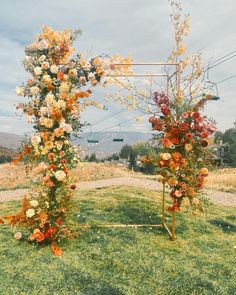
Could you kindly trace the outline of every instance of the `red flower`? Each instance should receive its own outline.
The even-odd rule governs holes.
[[[53,164],[49,166],[51,170],[52,169],[54,172],[56,169],[58,167],[54,164]]]
[[[45,234],[44,232],[44,236],[46,240],[47,239],[50,238],[50,234],[46,232]]]
[[[170,109],[167,107],[165,106],[161,108],[161,112],[166,116],[170,113]]]
[[[193,118],[197,118],[200,117],[200,113],[198,112],[194,112],[192,115]]]
[[[189,129],[189,125],[186,123],[182,123],[180,126],[180,130],[183,131],[185,131]]]
[[[51,228],[50,226],[47,232],[49,235],[52,235],[56,233],[56,228],[55,228],[51,226]]]
[[[150,117],[149,120],[150,123],[155,124],[157,120],[158,119],[154,117]]]
[[[162,143],[166,148],[170,148],[172,145],[171,141],[169,139],[165,138],[162,139]]]
[[[48,156],[48,158],[51,162],[53,160],[54,156],[54,154],[53,153],[49,153]]]
[[[62,223],[62,218],[60,217],[56,220],[56,224],[61,225]]]
[[[190,140],[191,138],[192,140],[193,136],[191,133],[187,133],[186,132],[185,137]]]
[[[175,135],[178,135],[179,133],[179,129],[175,127],[174,126],[171,130],[171,133]]]
[[[207,138],[209,135],[210,134],[206,131],[204,131],[200,133],[201,138]]]
[[[172,138],[170,139],[171,143],[176,144],[176,145],[179,144],[180,140],[177,138]]]
[[[161,131],[162,129],[162,123],[159,121],[158,120],[155,124],[153,129],[156,130]]]
[[[198,123],[202,122],[204,120],[200,117],[196,117],[198,118],[195,118],[195,121]]]
[[[67,160],[65,159],[61,159],[60,162],[62,164],[66,164],[67,162]]]
[[[175,204],[170,207],[168,207],[168,211],[171,212],[180,212],[180,210],[181,212],[180,205]]]
[[[46,185],[49,187],[54,187],[55,185],[53,181],[49,181],[45,183],[47,184]]]
[[[73,184],[69,187],[74,190],[76,189],[76,185],[74,184]]]

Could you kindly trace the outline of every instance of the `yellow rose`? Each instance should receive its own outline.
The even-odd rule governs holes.
[[[67,82],[63,82],[60,86],[59,89],[60,93],[65,93],[69,92],[70,86]]]
[[[192,149],[192,145],[190,144],[185,144],[185,150],[187,151],[191,151]]]
[[[171,154],[169,153],[162,153],[161,156],[162,159],[166,161],[170,160],[171,158]]]

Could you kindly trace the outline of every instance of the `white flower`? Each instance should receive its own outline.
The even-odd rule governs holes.
[[[51,93],[48,93],[45,98],[46,102],[50,104],[53,104],[55,102],[54,98],[56,97]]]
[[[68,124],[64,122],[63,121],[60,125],[60,126],[64,131],[70,133],[68,132],[72,132],[72,128],[71,124]]]
[[[161,156],[162,159],[165,160],[170,160],[171,158],[171,154],[169,153],[162,153]]]
[[[36,76],[39,75],[43,74],[42,73],[42,69],[38,66],[34,68],[34,72]]]
[[[64,181],[66,177],[66,173],[64,171],[60,170],[55,172],[55,176],[58,181]]]
[[[49,68],[49,63],[47,62],[43,62],[41,66],[41,68],[46,70],[47,69]]]
[[[42,80],[43,80],[44,83],[49,84],[53,81],[52,80],[50,76],[51,75],[44,75]]]
[[[34,145],[38,145],[41,141],[41,140],[40,136],[34,135],[36,136],[32,136],[31,139],[31,143]]]
[[[32,207],[37,207],[39,204],[37,200],[32,200],[31,199],[30,204]]]
[[[66,102],[63,100],[58,100],[56,104],[58,108],[63,109],[67,108],[66,107]]]
[[[41,107],[40,110],[40,114],[41,116],[48,115],[49,111],[47,107]]]
[[[40,87],[34,86],[30,88],[30,91],[32,95],[37,95],[38,94],[40,89],[38,88]]]
[[[38,48],[41,50],[43,50],[48,48],[48,41],[44,40],[41,40],[38,44]]]
[[[30,218],[34,216],[35,214],[35,210],[33,209],[28,209],[26,212],[27,219],[28,218]]]
[[[15,91],[18,96],[24,96],[25,91],[24,88],[25,87],[16,87]]]
[[[52,65],[50,68],[50,71],[55,74],[59,73],[58,72],[58,67],[56,65]]]
[[[16,232],[18,233],[15,233],[14,238],[18,240],[21,239],[22,235],[20,232]]]
[[[39,58],[39,62],[41,62],[45,61],[46,57],[45,55],[41,55]]]
[[[93,73],[89,73],[88,76],[89,80],[91,80],[95,79],[95,75]]]
[[[69,74],[70,77],[77,77],[77,70],[75,69],[70,69]]]
[[[31,64],[32,60],[33,59],[29,56],[25,56],[24,60],[23,61],[24,64],[27,65]]]

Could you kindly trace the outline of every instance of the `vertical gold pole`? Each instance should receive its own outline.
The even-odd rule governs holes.
[[[180,64],[177,64],[176,68],[177,70],[177,96],[179,100],[180,97]]]
[[[162,223],[164,223],[165,219],[165,181],[164,178],[162,182],[163,184],[163,188],[162,203]]]
[[[172,216],[172,241],[175,240],[175,211],[173,211]]]

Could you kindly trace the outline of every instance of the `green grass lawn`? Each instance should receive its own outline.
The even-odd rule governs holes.
[[[0,227],[0,294],[86,294],[112,295],[130,294],[134,295],[175,294],[236,294],[236,221],[235,208],[231,208],[215,206],[203,200],[204,213],[198,213],[186,208],[177,215],[176,241],[170,241],[168,234],[161,229],[148,228],[104,229],[96,227],[84,230],[79,230],[79,236],[73,241],[66,241],[62,245],[65,254],[61,257],[53,257],[49,246],[39,247],[23,242],[16,241],[13,237],[14,230],[5,225]],[[93,224],[102,223],[159,223],[161,218],[161,198],[159,193],[138,188],[117,187],[90,191],[79,192],[74,204],[81,210],[74,210],[70,220],[76,225],[87,223]],[[0,203],[0,214],[14,212],[19,206],[19,202]]]

